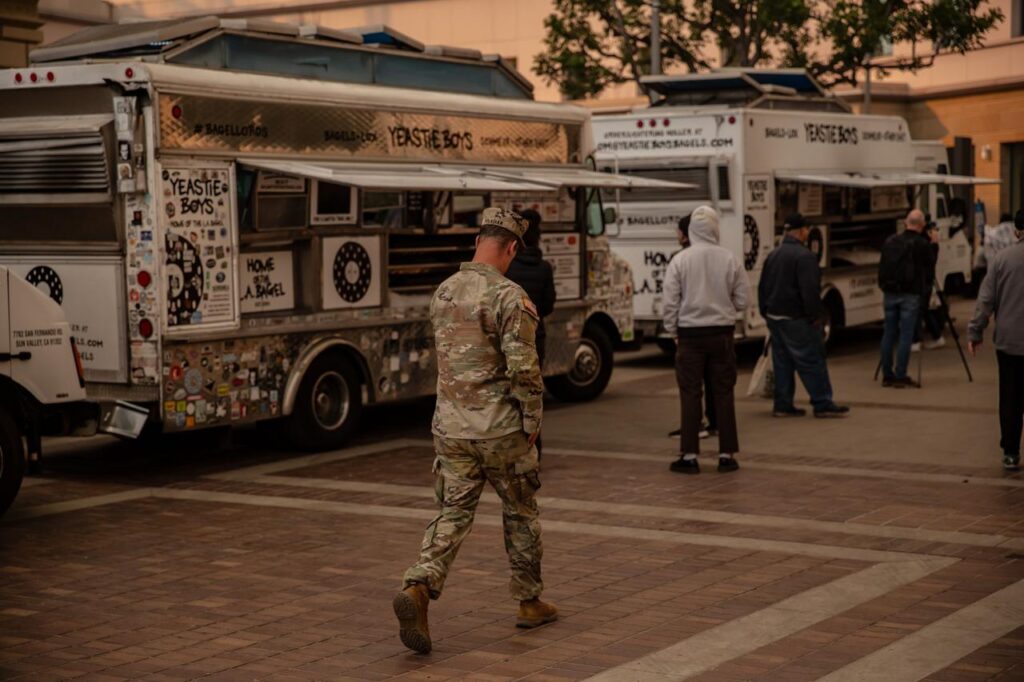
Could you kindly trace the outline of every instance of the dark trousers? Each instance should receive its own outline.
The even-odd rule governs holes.
[[[681,429],[680,452],[684,454],[699,454],[699,435],[702,417],[701,401],[706,372],[713,394],[714,413],[719,434],[719,453],[736,454],[739,450],[734,400],[734,389],[737,377],[733,332],[731,330],[704,336],[680,336],[676,358],[676,372],[681,400]]]
[[[906,379],[911,347],[917,327],[921,300],[919,295],[907,293],[896,294],[884,293],[884,328],[881,346],[881,365],[884,379]],[[893,347],[897,346],[895,368],[893,364]]]
[[[546,347],[546,333],[541,333],[536,338],[536,346],[540,367],[543,375],[543,369]],[[542,438],[539,434],[534,444],[538,453],[538,461],[542,455]]]
[[[767,319],[772,341],[771,347],[774,377],[774,411],[794,410],[795,380],[794,374],[798,374],[810,397],[812,406],[818,410],[825,408],[833,403],[833,392],[826,363],[822,333],[808,319],[779,320]]]
[[[1019,457],[1024,419],[1024,355],[1013,355],[997,350],[997,357],[999,373],[999,403],[1001,434],[1001,446],[1005,455]]]
[[[715,409],[715,393],[713,383],[713,376],[709,365],[705,367],[704,378],[704,418],[710,431],[717,431],[717,415]]]

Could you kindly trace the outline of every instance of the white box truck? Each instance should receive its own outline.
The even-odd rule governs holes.
[[[28,463],[41,455],[42,435],[92,435],[99,429],[120,435],[137,436],[144,422],[146,412],[124,404],[103,405],[86,402],[85,383],[81,360],[71,328],[60,306],[43,291],[0,265],[0,516],[8,509],[18,492]]]
[[[608,191],[604,205],[616,207],[617,220],[608,230],[613,251],[628,261],[634,274],[634,317],[644,336],[666,336],[660,325],[662,276],[677,246],[677,221],[700,204],[711,204],[721,216],[721,244],[733,251],[748,273],[755,293],[763,262],[780,238],[785,216],[799,210],[813,226],[809,245],[820,258],[827,330],[879,321],[883,312],[875,275],[883,241],[900,229],[907,211],[917,205],[937,220],[941,236],[939,284],[966,283],[971,276],[970,247],[960,218],[947,215],[947,186],[999,181],[946,174],[945,151],[940,144],[913,142],[906,121],[898,117],[853,114],[845,103],[829,96],[802,70],[723,69],[709,74],[647,77],[643,82],[663,98],[656,104],[621,114],[594,116],[595,159],[600,170],[691,184],[692,189],[656,188]],[[754,301],[736,327],[740,338],[761,338],[768,332]]]

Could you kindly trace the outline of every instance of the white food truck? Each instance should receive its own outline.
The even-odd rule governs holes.
[[[629,268],[609,252],[598,188],[674,185],[588,171],[589,113],[581,108],[533,102],[529,84],[503,62],[468,50],[425,46],[384,26],[355,31],[211,18],[92,28],[32,53],[33,66],[0,73],[0,262],[44,289],[65,309],[80,347],[89,394],[145,404],[167,432],[285,418],[294,443],[311,449],[338,445],[355,429],[363,405],[433,394],[437,374],[427,307],[435,287],[471,257],[480,213],[486,206],[535,207],[544,215],[542,244],[556,266],[557,308],[548,320],[546,373],[551,391],[566,399],[590,399],[601,393],[611,376],[613,347],[633,339]]]
[[[605,192],[605,206],[614,206],[618,221],[607,227],[613,250],[628,261],[634,274],[634,317],[643,336],[665,337],[660,323],[662,279],[669,260],[677,248],[677,221],[702,203],[714,206],[721,216],[721,243],[733,251],[748,273],[755,298],[737,328],[738,337],[763,337],[767,332],[756,306],[756,288],[764,260],[780,239],[785,216],[798,210],[813,226],[809,245],[821,259],[827,331],[881,320],[882,308],[876,273],[882,242],[899,229],[909,208],[919,206],[937,220],[941,235],[939,275],[940,285],[967,283],[971,272],[970,246],[959,219],[947,216],[947,185],[997,181],[946,174],[945,151],[939,143],[912,142],[906,121],[896,116],[853,115],[846,104],[828,95],[802,70],[725,69],[707,74],[647,77],[643,82],[662,97],[658,103],[623,114],[596,116],[593,122],[596,164],[604,171],[691,184],[691,189],[643,188]]]

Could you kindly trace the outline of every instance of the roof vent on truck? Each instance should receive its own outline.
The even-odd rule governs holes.
[[[91,27],[31,52],[31,61],[37,65],[58,62],[140,60],[205,68],[287,76],[324,81],[382,85],[517,99],[533,99],[533,85],[508,62],[495,55],[484,55],[473,49],[438,45],[430,47],[384,24],[342,30],[307,24],[295,25],[258,19],[209,17],[129,23]]]
[[[848,113],[852,110],[846,103],[832,96],[804,69],[721,68],[706,73],[645,76],[641,78],[641,84],[662,97],[654,106],[712,106],[831,111]]]

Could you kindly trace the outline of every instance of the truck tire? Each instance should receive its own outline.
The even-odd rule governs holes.
[[[317,451],[340,447],[350,438],[357,428],[363,410],[362,391],[359,373],[351,361],[342,354],[327,352],[316,358],[304,375],[299,387],[293,411],[287,421],[287,437],[293,445],[304,450]]]
[[[25,473],[26,459],[22,437],[16,423],[10,414],[5,411],[0,411],[0,515],[7,511],[13,502],[19,490]]]
[[[567,374],[550,378],[547,383],[547,387],[556,398],[567,402],[580,402],[592,400],[604,391],[610,380],[614,359],[613,344],[607,333],[599,325],[586,325],[574,358],[573,366]]]

